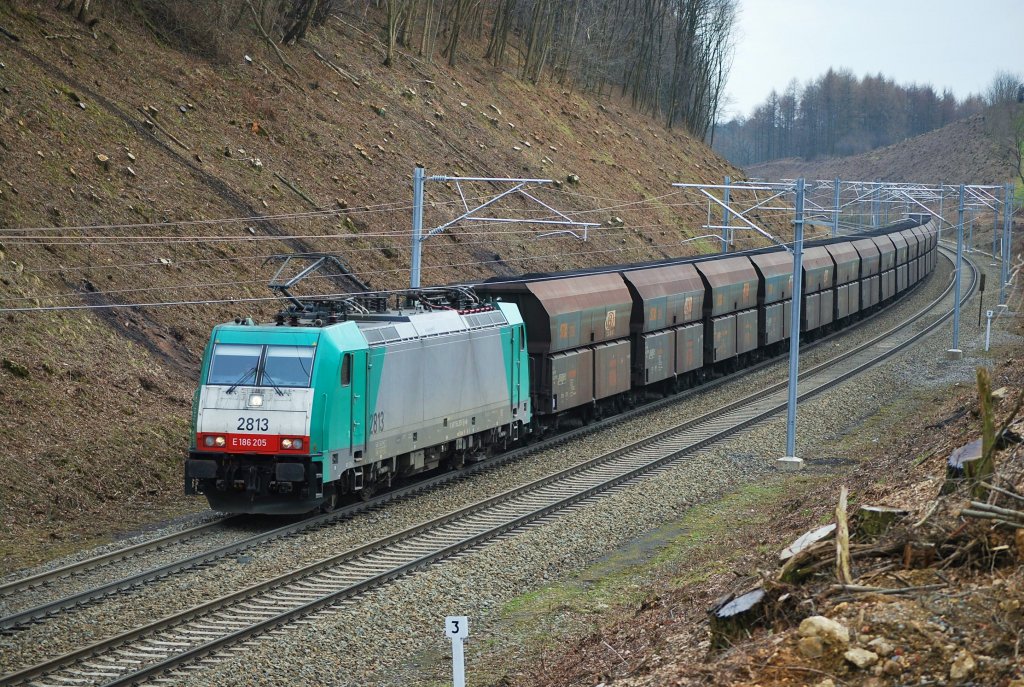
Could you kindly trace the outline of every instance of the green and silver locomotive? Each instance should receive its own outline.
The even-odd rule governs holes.
[[[185,467],[186,494],[204,493],[213,509],[231,512],[264,513],[304,513],[318,507],[329,509],[348,494],[367,495],[397,479],[446,465],[457,467],[516,440],[531,419],[529,368],[523,322],[516,305],[505,303],[444,306],[444,300],[423,298],[400,309],[353,307],[294,307],[278,316],[276,324],[260,325],[239,321],[215,327],[205,352],[193,412],[192,442]]]

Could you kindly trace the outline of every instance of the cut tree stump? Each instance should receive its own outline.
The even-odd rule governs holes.
[[[905,569],[920,568],[925,568],[931,566],[935,561],[937,557],[937,552],[934,543],[930,542],[924,542],[906,541],[903,547],[903,566]]]
[[[977,439],[953,451],[947,459],[946,480],[940,492],[943,496],[949,494],[956,490],[961,481],[979,472],[975,464],[982,460],[982,439]]]
[[[907,510],[884,506],[861,506],[856,513],[857,524],[855,530],[857,535],[861,537],[877,537],[886,532],[896,522],[909,514]]]
[[[966,470],[967,476],[973,480],[972,495],[976,498],[984,498],[987,494],[987,490],[978,483],[989,479],[993,471],[993,454],[996,436],[991,387],[991,380],[988,370],[983,367],[979,367],[976,374],[979,397],[979,406],[982,419],[982,459]]]
[[[764,608],[765,590],[759,587],[738,596],[729,595],[709,610],[712,646],[716,648],[724,648],[732,645],[736,639],[749,637],[751,629],[764,620],[765,616]]]

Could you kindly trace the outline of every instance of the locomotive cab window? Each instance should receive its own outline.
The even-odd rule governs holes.
[[[259,345],[231,344],[216,344],[211,362],[208,383],[216,385],[251,384],[255,382],[263,347]]]
[[[266,350],[264,367],[261,377],[261,384],[268,386],[291,387],[308,387],[310,383],[314,350],[313,346],[293,346],[267,345]]]
[[[340,382],[342,386],[349,386],[351,382],[352,354],[346,353],[343,357],[340,372]]]

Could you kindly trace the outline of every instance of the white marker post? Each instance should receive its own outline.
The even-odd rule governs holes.
[[[468,635],[469,622],[467,616],[448,616],[445,620],[445,635],[452,640],[453,687],[465,687],[464,647],[462,642]]]
[[[988,352],[990,347],[991,322],[994,315],[994,310],[987,310],[986,314],[987,318],[986,326],[985,343],[985,351]]]

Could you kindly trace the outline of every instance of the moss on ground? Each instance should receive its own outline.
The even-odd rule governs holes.
[[[510,655],[509,646],[516,646],[514,653],[539,654],[552,649],[610,619],[636,609],[649,598],[651,590],[662,580],[671,589],[682,589],[730,571],[733,562],[746,552],[720,547],[735,529],[768,524],[777,506],[817,487],[825,476],[780,474],[754,484],[746,484],[712,502],[691,508],[681,517],[617,549],[564,582],[547,586],[516,598],[502,607],[494,634],[486,641],[487,653],[494,651],[497,657]],[[499,658],[476,667],[477,679],[484,682],[500,680],[507,668]],[[704,557],[709,548],[716,550],[721,557],[710,561]]]

